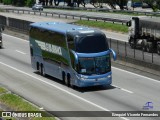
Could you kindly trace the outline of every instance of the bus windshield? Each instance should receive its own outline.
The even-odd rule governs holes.
[[[110,59],[110,55],[106,55],[106,56],[97,57],[91,58],[93,57],[86,58],[82,58],[84,57],[79,58],[79,69],[78,73],[81,74],[87,75],[100,74],[104,74],[110,71],[111,69]]]
[[[78,37],[76,39],[76,51],[80,53],[95,53],[104,51],[108,50],[108,46],[107,41],[105,36],[101,34],[95,34],[93,35],[89,35]]]

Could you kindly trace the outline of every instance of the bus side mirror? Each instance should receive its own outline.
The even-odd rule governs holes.
[[[114,50],[110,49],[109,49],[113,56],[114,62],[117,58],[117,56]]]
[[[131,21],[129,21],[125,24],[129,27],[131,26]]]

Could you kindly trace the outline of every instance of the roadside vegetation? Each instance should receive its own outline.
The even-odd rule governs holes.
[[[111,31],[123,33],[127,33],[128,31],[128,27],[125,25],[120,24],[116,23],[114,23],[114,24],[109,22],[95,21],[80,20],[74,23],[76,23],[77,24],[87,26],[89,27],[93,27],[106,30]]]
[[[8,92],[7,91],[5,88],[1,87],[0,88],[0,94]]]
[[[27,112],[32,111],[38,111],[36,112],[40,111],[39,108],[28,102],[19,96],[15,94],[9,93],[8,94],[8,90],[4,89],[5,88],[0,87],[0,104],[2,104],[8,108],[15,111],[29,111]],[[37,118],[36,117],[34,118],[29,119],[32,120],[55,120],[55,118],[53,117],[45,117],[39,118],[41,117]],[[47,115],[48,114],[47,112],[43,112],[43,115]],[[3,111],[3,107],[2,110],[0,111]],[[8,119],[7,117],[6,119]]]
[[[87,4],[89,4],[96,8],[105,8],[106,6],[112,9],[117,9],[117,8],[121,10],[127,9],[126,8],[127,4],[128,4],[128,0],[44,0],[39,0],[39,3],[43,4],[43,6],[59,6],[59,3],[62,2],[67,6],[72,7],[79,7],[81,6],[86,7]],[[129,0],[130,1],[132,1],[132,5],[133,9],[136,7],[145,7],[146,5],[151,8],[152,8],[153,12],[154,11],[160,10],[160,0]],[[35,2],[37,0],[0,0],[0,3],[3,3],[8,5],[11,4],[17,6],[32,6]],[[136,4],[141,4],[138,6],[136,6]],[[146,4],[145,6],[143,5]]]

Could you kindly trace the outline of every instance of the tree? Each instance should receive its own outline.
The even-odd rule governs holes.
[[[153,11],[158,11],[156,10],[160,9],[160,0],[142,0],[142,2],[146,2],[144,3],[149,4],[147,5],[153,9]]]

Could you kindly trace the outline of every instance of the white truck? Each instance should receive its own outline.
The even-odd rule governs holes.
[[[128,39],[129,44],[131,47],[132,48],[140,48],[144,51],[151,52],[157,52],[160,56],[160,18],[156,17],[157,18],[149,17],[132,17],[131,21],[129,23],[128,21],[129,31],[129,41]]]
[[[0,24],[0,47],[1,49],[3,45],[2,40],[2,31],[4,30],[4,26],[1,26]]]

